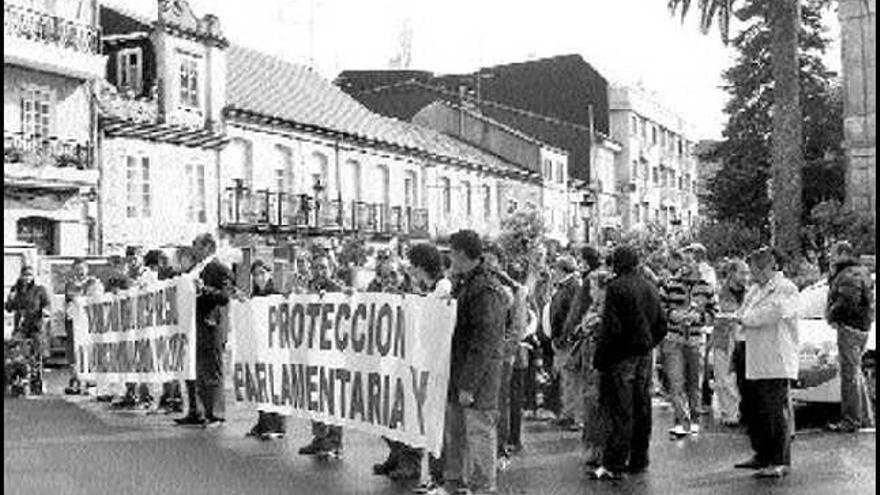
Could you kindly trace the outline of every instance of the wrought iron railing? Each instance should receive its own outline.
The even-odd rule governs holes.
[[[62,167],[71,167],[84,170],[92,168],[91,146],[76,140],[62,138],[55,136],[48,136],[28,135],[22,132],[10,132],[4,131],[4,163],[30,163],[38,165],[46,165]]]
[[[4,2],[4,34],[15,37],[57,46],[89,54],[100,54],[99,32],[97,28],[35,10],[27,7]]]
[[[428,236],[428,213],[426,209],[394,207],[382,204],[336,200],[315,201],[313,196],[263,190],[251,190],[238,181],[236,185],[225,189],[223,194],[221,224],[228,227],[262,228],[269,227],[280,228],[355,231],[372,234]]]

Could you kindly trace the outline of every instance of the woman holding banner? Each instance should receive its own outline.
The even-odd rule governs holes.
[[[285,426],[284,419],[280,414],[270,412],[258,411],[258,421],[254,426],[246,435],[251,436],[266,440],[278,439],[283,437],[285,433]],[[274,286],[273,282],[269,275],[269,269],[262,260],[256,260],[251,267],[252,283],[251,298],[267,296],[278,293]]]
[[[414,479],[422,475],[422,482],[416,490],[420,493],[428,493],[437,487],[436,483],[442,475],[442,467],[437,459],[432,459],[430,477],[428,463],[422,462],[425,460],[423,451],[386,438],[390,450],[388,457],[384,462],[373,466],[374,474],[385,475],[394,480]],[[431,244],[417,244],[409,249],[407,257],[410,264],[407,271],[412,283],[410,290],[416,294],[429,295],[429,297],[450,297],[451,289],[451,284],[444,276],[444,267],[441,253]]]

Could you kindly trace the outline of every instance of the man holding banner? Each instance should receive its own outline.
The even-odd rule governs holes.
[[[180,425],[192,425],[215,426],[222,424],[224,419],[215,414],[214,406],[222,402],[222,359],[226,336],[222,330],[221,324],[224,308],[229,302],[234,287],[234,278],[231,270],[216,259],[216,242],[212,234],[202,234],[193,241],[194,256],[197,262],[195,270],[197,295],[196,302],[196,381],[187,383],[187,392],[189,400],[188,415],[175,421]],[[198,401],[202,406],[202,411],[199,410]]]
[[[469,489],[477,493],[493,493],[497,491],[497,441],[498,401],[502,376],[502,361],[506,316],[506,299],[502,287],[482,261],[482,244],[478,233],[463,229],[450,237],[452,270],[459,282],[452,293],[457,298],[457,317],[452,342],[450,373],[444,440],[445,469],[444,478],[450,487],[460,491]]]

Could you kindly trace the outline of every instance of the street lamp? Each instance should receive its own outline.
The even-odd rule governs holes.
[[[584,240],[587,245],[590,241],[590,227],[589,223],[590,217],[590,210],[596,202],[595,197],[592,191],[589,190],[583,194],[581,200],[578,204],[580,208],[581,217],[582,217],[584,225]]]
[[[313,189],[314,193],[315,209],[315,226],[320,228],[320,202],[322,194],[325,191],[326,187],[323,183],[321,178],[319,175],[315,175]]]

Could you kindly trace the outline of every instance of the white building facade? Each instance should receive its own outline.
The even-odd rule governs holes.
[[[609,87],[611,131],[613,139],[621,144],[621,150],[616,159],[616,192],[620,194],[620,215],[624,229],[638,229],[654,223],[672,231],[688,231],[698,223],[697,184],[698,177],[692,129],[684,120],[664,107],[643,91],[625,86],[613,85]]]

